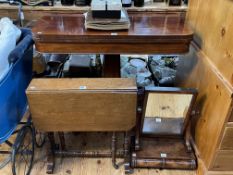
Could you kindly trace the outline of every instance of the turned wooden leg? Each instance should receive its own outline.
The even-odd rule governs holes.
[[[54,133],[53,132],[49,132],[48,134],[48,138],[50,143],[50,149],[48,149],[47,154],[47,169],[46,173],[48,174],[52,174],[54,169],[55,163],[54,153],[56,145],[55,146],[55,142]]]
[[[62,151],[66,150],[66,147],[64,133],[62,132],[58,132],[60,142],[61,148]]]
[[[112,153],[112,164],[115,169],[118,169],[119,167],[116,163],[116,134],[117,133],[113,132],[112,137],[112,150],[111,155]]]
[[[137,151],[140,150],[140,139],[141,125],[141,118],[142,108],[139,106],[137,109],[137,116],[136,121],[135,136],[135,145],[134,149]]]
[[[135,143],[135,148],[133,148],[137,151],[141,150],[140,149],[140,140],[139,142],[140,137],[138,132],[136,130]]]
[[[124,132],[124,157],[126,158],[128,156],[129,152],[129,141],[128,132]]]
[[[133,173],[133,171],[130,165],[130,152],[129,147],[130,149],[130,144],[128,132],[125,132],[124,135],[124,162],[125,174],[129,174]]]

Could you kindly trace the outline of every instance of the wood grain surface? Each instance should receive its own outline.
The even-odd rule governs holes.
[[[70,82],[69,79],[38,79],[32,81],[27,91],[27,95],[33,122],[37,128],[43,131],[52,131],[50,132],[62,131],[129,131],[135,126],[136,118],[136,112],[137,90],[135,83],[132,79],[106,79],[101,78],[97,79],[74,79]]]
[[[186,146],[185,148],[184,140],[180,139],[175,139],[153,138],[155,139],[147,138],[143,138],[142,141],[142,149],[133,153],[132,158],[132,165],[135,167],[142,167],[146,168],[146,167],[150,168],[154,167],[158,168],[185,169],[195,169],[195,162],[196,158],[192,152],[188,152]]]
[[[233,34],[232,30],[233,26],[233,0],[189,0],[189,5],[187,15],[187,20],[186,20],[193,29],[195,33],[194,38],[195,41],[203,51],[209,58],[218,69],[221,74],[232,87],[233,83],[233,68],[232,70],[233,64]]]
[[[42,78],[38,79],[33,79],[30,84],[28,88],[28,91],[32,90],[31,93],[38,91],[50,91],[57,90],[55,91],[70,90],[83,90],[79,87],[85,86],[86,90],[131,90],[133,91],[137,89],[135,79],[133,78],[64,78],[60,79],[54,78]]]
[[[219,146],[226,122],[228,121],[232,107],[232,90],[224,80],[223,80],[215,66],[214,67],[209,59],[202,51],[197,48],[195,44],[192,44],[190,53],[184,56],[184,58],[180,60],[178,68],[177,77],[177,86],[189,87],[193,87],[198,89],[198,96],[196,104],[194,109],[199,113],[194,117],[195,137],[195,142],[200,153],[200,157],[209,171],[214,163],[214,157]]]
[[[232,34],[231,30],[233,25],[232,17],[233,13],[233,0],[224,0],[220,1],[216,0],[189,0],[189,8],[187,15],[186,22],[191,26],[194,31],[194,40],[201,51],[197,51],[197,53],[192,55],[195,59],[188,57],[192,60],[191,63],[186,62],[181,72],[185,74],[182,76],[183,82],[188,82],[187,84],[198,87],[207,86],[204,88],[200,88],[199,91],[203,96],[198,105],[202,112],[196,129],[199,130],[196,134],[198,148],[200,151],[200,155],[203,160],[202,166],[198,166],[202,169],[198,174],[219,175],[228,175],[233,174],[233,171],[220,171],[216,171],[218,166],[223,170],[223,164],[230,160],[231,152],[228,152],[228,158],[225,156],[217,156],[221,159],[218,160],[215,158],[219,148],[222,149],[229,148],[228,143],[229,145],[229,129],[224,126],[228,126],[227,121],[232,121],[229,117],[232,113],[232,100],[233,70],[232,54],[233,54]],[[212,69],[215,75],[204,69]],[[201,73],[195,73],[196,77],[192,77],[196,69]],[[211,171],[214,163],[215,171]],[[212,79],[216,77],[218,81]],[[207,143],[206,138],[210,139]],[[223,137],[224,131],[226,135]],[[223,145],[219,145],[221,141]],[[226,132],[228,129],[228,135]]]
[[[170,118],[184,118],[190,105],[191,101],[193,95],[189,94],[162,94],[150,93],[148,97],[147,107],[145,116],[148,117]]]
[[[188,51],[188,47],[193,35],[192,31],[188,26],[184,24],[184,20],[179,15],[175,14],[139,13],[135,14],[129,14],[131,24],[129,30],[121,31],[104,31],[88,30],[84,28],[84,17],[82,14],[70,15],[65,15],[65,14],[45,16],[38,20],[34,27],[32,29],[37,50],[41,52],[75,53],[109,53],[107,54],[133,53],[183,53]]]

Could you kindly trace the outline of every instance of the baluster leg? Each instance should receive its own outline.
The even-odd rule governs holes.
[[[64,132],[58,132],[60,142],[61,148],[62,151],[66,150],[66,145],[65,141]]]
[[[130,142],[128,132],[124,132],[124,164],[125,174],[129,174],[133,173],[133,171],[130,165],[131,160],[130,159],[130,149],[129,151],[130,147]]]
[[[113,132],[112,137],[112,153],[111,151],[112,157],[112,164],[115,169],[118,169],[119,167],[116,163],[116,140],[117,142],[116,138],[116,134],[117,133]]]
[[[50,149],[48,149],[47,154],[47,169],[46,173],[48,174],[52,174],[54,169],[55,163],[54,152],[56,147],[55,142],[54,134],[53,132],[49,132],[48,134],[48,138],[50,143]]]

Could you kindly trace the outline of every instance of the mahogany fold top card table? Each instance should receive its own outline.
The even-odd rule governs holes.
[[[193,37],[193,32],[185,23],[183,17],[176,13],[133,13],[129,15],[131,25],[129,30],[115,31],[101,31],[85,29],[84,24],[85,20],[83,14],[64,14],[45,16],[38,20],[32,30],[37,51],[41,52],[50,53],[101,53],[105,55],[103,70],[103,77],[120,77],[120,54],[177,54],[189,52],[189,45]]]
[[[183,19],[177,13],[168,14],[144,13],[138,13],[136,14],[129,14],[131,25],[129,30],[117,31],[101,31],[85,29],[84,24],[85,20],[83,14],[63,14],[47,16],[42,17],[35,25],[32,29],[37,50],[41,52],[52,53],[91,53],[114,54],[157,54],[155,53],[164,54],[175,54],[188,52],[190,43],[194,34],[186,24],[185,24]]]

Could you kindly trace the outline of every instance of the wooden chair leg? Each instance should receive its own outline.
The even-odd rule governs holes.
[[[113,132],[112,137],[112,153],[111,151],[112,157],[112,164],[115,169],[118,169],[119,167],[116,163],[116,140],[117,142],[116,138],[116,134],[117,133]]]
[[[55,163],[54,153],[56,145],[55,146],[55,142],[54,133],[53,132],[50,132],[49,131],[48,136],[50,143],[50,149],[48,149],[47,154],[47,169],[46,173],[48,174],[52,174],[54,169]]]

